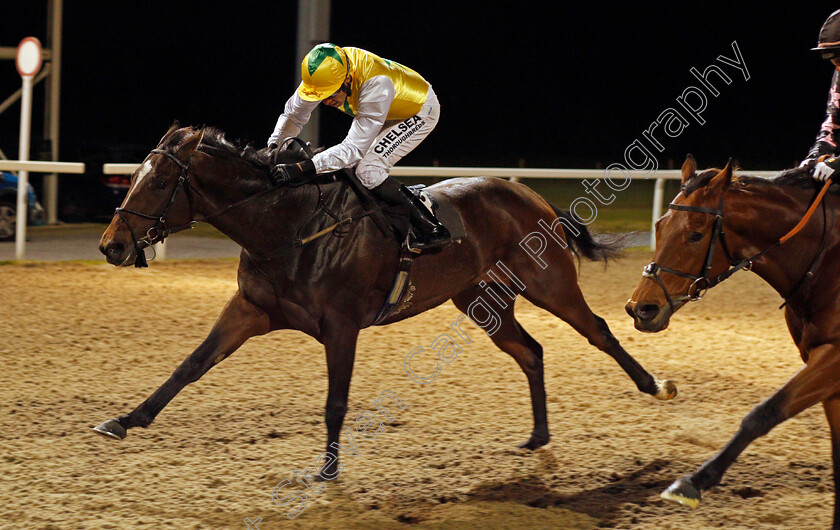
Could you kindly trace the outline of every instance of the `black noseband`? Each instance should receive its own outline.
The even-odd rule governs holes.
[[[192,200],[189,183],[189,176],[188,172],[192,156],[184,163],[170,152],[160,149],[153,149],[152,153],[164,155],[173,161],[182,169],[174,190],[162,213],[158,215],[153,215],[136,211],[122,207],[116,208],[115,212],[130,230],[136,254],[135,267],[148,267],[144,249],[158,242],[163,241],[169,234],[190,228],[194,225],[192,210]],[[167,218],[177,196],[178,191],[183,188],[188,200],[190,212],[190,221],[186,224],[173,227],[168,227]],[[137,238],[131,225],[127,220],[124,214],[131,214],[142,218],[157,221],[142,238]]]

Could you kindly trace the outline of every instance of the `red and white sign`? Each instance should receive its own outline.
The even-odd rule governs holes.
[[[16,68],[21,77],[33,77],[40,71],[42,64],[42,49],[40,41],[34,37],[25,37],[18,46],[16,57]]]

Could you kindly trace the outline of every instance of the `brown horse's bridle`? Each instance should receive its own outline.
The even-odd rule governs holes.
[[[192,153],[185,163],[169,152],[161,149],[155,149],[151,152],[163,155],[174,161],[182,170],[174,190],[162,213],[158,215],[149,214],[122,207],[116,208],[115,212],[125,224],[129,228],[136,252],[135,267],[148,267],[144,249],[158,242],[162,241],[171,234],[191,228],[196,224],[193,218],[192,192],[190,187],[188,171],[192,157]],[[190,216],[190,222],[173,227],[168,227],[167,218],[179,191],[183,188],[188,201]],[[142,218],[156,221],[154,225],[149,228],[145,236],[137,238],[131,225],[123,214],[131,214]]]
[[[120,207],[116,208],[115,212],[129,229],[136,253],[135,267],[148,267],[144,249],[163,240],[171,234],[191,228],[199,221],[206,222],[213,218],[223,215],[244,204],[283,188],[296,188],[313,182],[318,175],[293,184],[285,182],[274,183],[271,187],[242,199],[198,220],[193,219],[193,196],[188,173],[193,154],[198,150],[201,138],[185,163],[168,151],[161,149],[155,149],[150,152],[163,155],[173,160],[182,170],[174,190],[162,213],[158,216]],[[365,211],[358,215],[341,219],[327,208],[323,200],[321,189],[316,183],[318,190],[318,206],[313,213],[313,217],[321,209],[336,221],[335,223],[305,238],[297,238],[279,250],[283,251],[299,248],[330,233],[339,234],[338,229],[386,208],[380,207]],[[167,218],[180,189],[184,188],[189,208],[189,223],[172,227],[167,226]],[[137,238],[124,213],[156,221],[143,237]],[[284,145],[291,141],[298,143],[306,154],[311,158],[314,154],[307,144],[297,137],[284,140]],[[197,194],[202,194],[196,189]]]
[[[739,261],[733,258],[726,242],[723,226],[724,217],[723,206],[723,198],[722,195],[718,208],[682,205],[670,203],[668,209],[702,213],[715,216],[714,226],[704,264],[700,274],[693,274],[661,266],[655,262],[651,262],[643,270],[643,276],[654,279],[660,286],[673,312],[676,303],[695,301],[701,299],[708,289],[721,282],[739,270],[750,268],[753,260],[761,255],[769,249],[751,258]],[[693,280],[685,294],[672,298],[658,274],[659,270],[665,272]],[[715,245],[718,239],[731,266],[728,271],[714,277],[709,276],[713,264]]]
[[[802,229],[811,217],[816,208],[820,203],[832,182],[829,178],[799,223],[786,234],[765,249],[747,258],[736,260],[732,255],[728,247],[723,229],[724,215],[722,194],[717,208],[683,205],[670,203],[668,209],[675,210],[702,213],[715,216],[715,222],[704,265],[700,275],[691,274],[681,271],[660,266],[656,262],[652,262],[643,269],[643,277],[648,277],[654,279],[662,289],[672,311],[675,309],[675,304],[700,300],[709,289],[722,282],[740,270],[750,270],[754,262],[776,247],[787,241]],[[671,297],[664,283],[658,275],[659,270],[665,272],[693,280],[686,293],[675,298]],[[728,270],[714,277],[709,276],[713,261],[715,244],[718,239],[731,266]]]

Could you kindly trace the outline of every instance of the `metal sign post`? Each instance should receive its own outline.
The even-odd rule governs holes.
[[[19,150],[19,161],[29,161],[32,95],[33,79],[40,69],[42,64],[41,42],[35,37],[26,37],[20,43],[17,49],[16,60],[17,71],[22,77],[22,90]],[[15,259],[20,260],[24,259],[26,231],[28,208],[28,171],[21,170],[18,179],[16,222],[16,236]]]

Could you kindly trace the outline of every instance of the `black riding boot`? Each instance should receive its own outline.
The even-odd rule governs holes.
[[[430,213],[418,198],[411,191],[389,176],[382,184],[370,190],[375,196],[391,206],[404,205],[409,207],[411,223],[414,227],[418,237],[409,239],[409,247],[416,249],[425,249],[436,248],[448,244],[451,240],[451,236],[448,230],[436,219]]]

